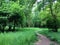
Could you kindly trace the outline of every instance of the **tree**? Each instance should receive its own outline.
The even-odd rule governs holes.
[[[49,2],[50,14],[51,14],[53,19],[51,20],[53,20],[52,25],[50,25],[52,29],[52,31],[57,32],[58,31],[57,22],[56,14],[53,13],[53,7],[52,9],[53,4],[53,0],[49,0]],[[49,20],[49,22],[50,22],[50,21]],[[54,24],[53,25],[53,23],[54,23]]]

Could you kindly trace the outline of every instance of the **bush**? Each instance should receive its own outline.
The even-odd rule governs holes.
[[[25,8],[25,7],[18,4],[17,2],[14,2],[14,1],[9,1],[8,5],[7,3],[2,3],[1,7],[0,7],[0,15],[1,17],[0,18],[1,18],[0,22],[3,18],[6,23],[4,26],[2,26],[3,28],[6,27],[8,25],[10,28],[8,29],[9,30],[10,28],[12,28],[12,25],[14,27],[15,26],[21,25],[21,26],[23,25],[25,18],[24,12],[23,12]],[[3,23],[1,22],[0,24],[2,25]],[[11,27],[10,26],[9,24],[11,24]],[[7,21],[5,19],[7,19]],[[14,22],[14,23],[13,22]],[[13,25],[14,25],[14,26]],[[12,29],[11,29],[12,30]],[[15,29],[14,30],[15,30]]]

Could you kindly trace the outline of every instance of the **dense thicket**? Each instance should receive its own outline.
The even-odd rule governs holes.
[[[60,9],[59,8],[60,6],[57,6],[60,5],[58,0],[48,0],[48,1],[46,0],[45,1],[43,0],[41,3],[38,4],[38,8],[37,9],[39,9],[40,6],[40,10],[38,10],[40,13],[39,13],[40,15],[39,16],[40,16],[41,23],[43,27],[45,25],[45,27],[48,27],[49,29],[52,29],[52,31],[56,32],[58,28],[60,27],[60,24],[59,23],[60,23],[60,19],[59,19],[60,17],[59,15],[60,13],[59,13]],[[43,3],[43,2],[45,2]],[[41,6],[41,5],[43,5]],[[42,6],[44,6],[42,7]]]
[[[14,32],[16,26],[17,27],[48,27],[49,29],[53,29],[54,31],[58,31],[57,30],[60,26],[60,15],[59,17],[60,13],[60,1],[58,0],[43,0],[39,2],[36,2],[36,0],[0,0],[0,29],[1,31],[8,30],[13,30]],[[35,5],[35,9],[33,14],[32,12],[32,8],[34,8],[34,4],[37,3],[36,6],[37,4],[37,8]]]
[[[6,29],[11,30],[15,30],[15,27],[30,27],[32,25],[31,18],[33,16],[29,16],[31,15],[31,11],[32,7],[36,0],[32,1],[33,0],[0,0],[0,27],[1,31],[4,31]],[[31,23],[30,24],[30,22],[31,22]]]

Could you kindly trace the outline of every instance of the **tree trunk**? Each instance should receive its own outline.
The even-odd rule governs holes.
[[[9,24],[9,31],[11,31],[11,26]]]
[[[45,4],[44,0],[43,1],[43,11],[44,9],[44,4]]]
[[[12,22],[14,22],[13,31],[15,31],[15,21]]]

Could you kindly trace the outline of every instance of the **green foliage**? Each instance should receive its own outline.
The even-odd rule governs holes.
[[[0,8],[0,15],[2,16],[1,19],[3,19],[5,19],[5,17],[7,17],[6,19],[8,20],[9,21],[6,21],[7,24],[5,26],[8,24],[10,24],[11,21],[11,25],[14,25],[15,24],[16,25],[20,23],[22,25],[25,20],[24,10],[25,8],[26,7],[19,5],[17,2],[11,1],[7,4],[8,3],[2,3],[2,6]],[[4,16],[4,17],[4,18],[2,17]],[[13,23],[14,20],[14,24]],[[1,20],[0,19],[0,21],[1,21]]]
[[[54,4],[52,4],[52,8],[53,12],[52,12],[54,16],[55,14],[56,18],[55,20],[54,18],[51,14],[50,12],[51,12],[49,3],[48,3],[43,6],[45,7],[42,7],[43,3],[42,5],[43,1],[40,2],[42,3],[38,3],[38,8],[37,6],[36,13],[37,11],[40,12],[39,15],[36,16],[40,19],[41,25],[42,26],[46,25],[45,26],[47,25],[47,21],[50,20],[49,22],[51,22],[51,25],[55,25],[53,24],[55,23],[50,21],[56,20],[56,24],[57,24],[59,28],[60,26],[59,22],[60,24],[60,17],[59,14],[60,16],[59,10],[60,12],[59,6],[60,8],[59,4],[60,6],[59,2],[53,3],[53,1],[51,1],[49,2]],[[46,3],[47,2],[46,0],[45,4]],[[44,10],[41,9],[44,8]],[[49,23],[48,25],[50,25]]]
[[[8,3],[3,3],[1,7],[0,8],[1,11],[3,11],[11,13],[16,12],[20,12],[18,13],[22,12],[22,11],[24,8],[25,7],[20,5],[16,2],[11,1],[7,4]]]

